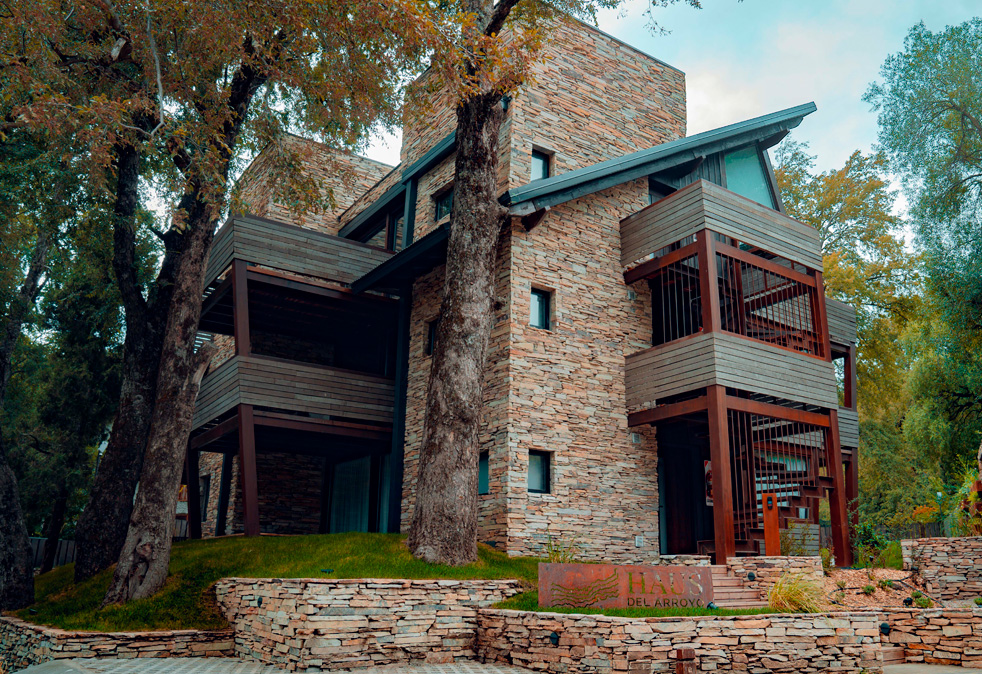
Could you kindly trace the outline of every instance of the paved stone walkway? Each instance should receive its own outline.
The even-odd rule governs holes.
[[[23,670],[19,674],[282,674],[283,670],[268,665],[232,658],[140,658],[120,659],[106,658],[102,659],[76,659],[52,661]],[[474,662],[457,662],[450,664],[430,664],[392,665],[368,669],[353,670],[365,674],[373,672],[380,674],[528,674],[528,670],[502,665],[487,665]]]

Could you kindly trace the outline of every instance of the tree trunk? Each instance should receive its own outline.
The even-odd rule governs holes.
[[[114,248],[113,267],[125,310],[126,331],[123,348],[123,377],[118,405],[109,440],[99,463],[97,474],[76,530],[75,582],[80,582],[111,566],[118,560],[125,538],[148,439],[155,400],[157,379],[164,329],[171,298],[174,269],[181,252],[181,244],[171,238],[165,240],[165,258],[150,298],[145,301],[137,278],[135,216],[138,207],[139,153],[132,146],[120,146],[115,149],[117,172],[117,188],[114,209]]]
[[[112,581],[103,604],[120,603],[152,595],[162,587],[167,576],[182,469],[193,416],[195,400],[204,371],[215,349],[210,343],[196,353],[194,347],[202,301],[204,271],[218,213],[214,206],[195,199],[185,232],[186,244],[177,268],[170,313],[165,333],[158,374],[157,401],[152,417],[149,441],[126,537]]]
[[[69,494],[67,483],[63,482],[54,503],[45,534],[46,538],[43,551],[40,573],[44,573],[53,570],[61,533],[66,517]]]
[[[0,437],[0,611],[21,608],[34,602],[33,559],[28,534],[20,505],[16,478],[7,461],[6,450]],[[42,231],[39,235],[30,260],[27,273],[17,294],[13,299],[0,336],[0,407],[2,407],[6,391],[12,372],[12,357],[25,320],[41,289],[41,278],[46,267],[52,239],[48,231]]]
[[[483,406],[483,376],[491,329],[497,243],[508,213],[497,201],[499,131],[503,116],[499,94],[489,93],[469,98],[458,107],[454,191],[443,298],[427,393],[423,442],[421,450],[415,501],[408,542],[412,555],[427,562],[460,565],[477,560],[477,503],[480,424]]]

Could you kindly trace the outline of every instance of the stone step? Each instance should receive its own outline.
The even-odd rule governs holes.
[[[882,647],[884,665],[903,664],[906,662],[905,647]]]

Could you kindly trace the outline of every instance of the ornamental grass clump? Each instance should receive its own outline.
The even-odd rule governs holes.
[[[796,574],[785,571],[770,590],[768,597],[769,607],[779,611],[801,613],[813,613],[822,611],[822,591],[819,584],[804,574]]]

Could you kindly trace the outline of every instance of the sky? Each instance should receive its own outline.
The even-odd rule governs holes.
[[[702,0],[700,10],[683,2],[666,8],[654,8],[652,16],[668,34],[652,31],[645,13],[649,0],[627,0],[617,10],[605,11],[597,18],[600,29],[686,73],[689,135],[810,101],[817,103],[818,111],[807,117],[790,137],[808,143],[819,170],[839,169],[854,150],[870,151],[877,139],[876,113],[861,98],[888,55],[900,51],[909,28],[922,20],[932,32],[982,14],[982,0],[742,0]],[[390,164],[398,163],[399,137],[395,135],[377,138],[365,154]]]

